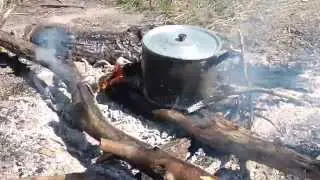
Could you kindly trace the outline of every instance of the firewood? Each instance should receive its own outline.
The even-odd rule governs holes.
[[[155,25],[145,25],[141,26],[132,26],[127,29],[120,32],[108,31],[110,30],[102,31],[92,31],[80,29],[81,28],[72,27],[72,31],[75,37],[75,39],[72,53],[73,57],[72,58],[76,60],[79,59],[86,59],[90,64],[94,64],[99,61],[104,60],[112,64],[115,64],[116,59],[121,56],[133,62],[138,62],[141,58],[141,40],[143,35],[149,30],[155,27]],[[24,34],[24,39],[33,42],[33,38],[37,36],[38,32],[40,32],[47,28],[58,27],[68,28],[68,25],[57,23],[39,23],[26,26]]]
[[[39,5],[42,7],[53,8],[79,8],[84,9],[85,7],[86,6],[71,4],[43,4]]]
[[[282,145],[266,141],[256,136],[249,131],[225,119],[221,116],[217,116],[213,118],[210,124],[202,125],[197,125],[181,113],[173,110],[159,109],[161,110],[154,110],[153,113],[158,119],[164,120],[178,125],[185,129],[189,135],[212,148],[222,152],[234,154],[243,160],[252,160],[282,171],[288,173],[304,178],[318,179],[320,176],[320,162],[312,159],[308,156],[302,155]]]
[[[158,148],[148,149],[141,147],[136,147],[123,143],[105,139],[101,139],[101,143],[100,147],[104,152],[111,153],[130,162],[132,164],[145,172],[152,175],[156,179],[181,180],[197,180],[208,179],[213,180],[218,178],[215,177],[197,167],[187,164],[183,161],[179,159],[170,156],[166,153],[162,151]]]
[[[78,115],[77,119],[74,123],[79,129],[84,131],[97,140],[104,138],[127,143],[133,147],[148,148],[151,146],[131,136],[116,128],[109,123],[107,121],[96,104],[94,95],[90,86],[85,82],[83,82],[83,78],[80,74],[72,60],[61,60],[57,59],[53,60],[48,60],[36,58],[36,50],[40,51],[45,50],[20,38],[14,37],[7,33],[0,30],[0,45],[13,53],[25,58],[50,69],[62,79],[67,85],[72,94],[72,102],[74,106],[74,113]],[[200,172],[201,170],[192,165],[182,161],[180,161],[175,165],[179,165],[183,169],[196,169]],[[158,148],[157,153],[161,154],[161,158],[168,159],[173,159],[167,154]],[[174,175],[178,176],[178,172],[173,171]]]

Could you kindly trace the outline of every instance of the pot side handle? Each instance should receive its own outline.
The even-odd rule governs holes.
[[[207,70],[213,66],[217,66],[218,65],[224,61],[228,59],[233,59],[236,57],[240,57],[242,53],[232,48],[232,41],[231,41],[220,35],[212,31],[208,31],[218,37],[221,41],[222,45],[222,48],[219,54],[216,55],[216,58],[214,58],[210,61],[208,61],[205,65],[204,69]]]
[[[209,61],[208,60],[204,67],[205,70],[209,70],[212,66],[216,66],[223,62],[224,61],[228,59],[232,59],[231,60],[235,58],[236,57],[240,57],[241,55],[241,53],[235,50],[229,49],[227,50],[222,52],[221,54],[215,56],[217,57],[213,59]]]
[[[219,55],[217,59],[216,60],[215,64],[217,65],[224,61],[228,59],[234,59],[232,58],[240,56],[240,53],[238,51],[234,50],[230,50],[232,49],[228,50]]]

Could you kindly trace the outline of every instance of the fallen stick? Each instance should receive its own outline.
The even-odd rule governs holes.
[[[249,93],[258,93],[267,94],[281,98],[287,99],[287,101],[293,103],[297,105],[305,105],[308,103],[304,101],[297,98],[293,96],[280,93],[279,93],[272,89],[268,89],[256,87],[252,87],[254,88],[243,88],[238,90],[234,90],[225,94],[211,97],[207,99],[202,100],[194,104],[187,109],[188,114],[189,113],[192,113],[204,107],[217,103],[222,100],[226,99],[233,98],[242,94]],[[251,110],[252,106],[251,108],[250,106],[250,112]]]
[[[280,144],[276,144],[266,141],[255,136],[249,131],[236,125],[220,116],[214,117],[210,124],[202,125],[198,125],[191,121],[189,118],[178,112],[173,110],[159,109],[161,110],[154,110],[153,113],[156,118],[170,122],[180,126],[186,130],[189,135],[214,149],[227,153],[233,154],[244,160],[252,160],[264,164],[268,166],[299,177],[304,178],[318,179],[320,176],[320,162],[312,159],[309,157],[300,154]]]
[[[41,51],[49,56],[49,53],[44,49],[25,41],[25,40],[12,36],[5,32],[0,30],[0,45],[20,57],[23,57],[36,63],[48,68],[61,78],[67,85],[72,94],[72,102],[74,106],[74,112],[78,117],[73,118],[77,120],[73,122],[79,129],[84,131],[97,140],[104,138],[127,143],[133,147],[137,147],[150,148],[151,146],[133,137],[114,127],[109,123],[107,121],[96,104],[94,95],[90,86],[84,81],[72,60],[46,59],[39,59]],[[201,169],[185,162],[181,161],[179,165],[182,168],[189,169],[190,167],[193,169],[198,169],[201,173]],[[157,152],[161,154],[163,158],[172,159],[169,155],[159,149]],[[160,176],[158,174],[154,175],[153,173],[147,174],[155,178]]]
[[[145,172],[148,172],[148,174],[155,174],[155,179],[180,180],[214,180],[218,178],[213,176],[201,169],[191,165],[185,164],[185,162],[179,159],[170,156],[164,152],[157,148],[149,149],[136,147],[132,146],[122,143],[110,140],[105,139],[101,139],[101,143],[100,147],[104,152],[111,153],[119,157],[124,159],[137,167]],[[163,177],[156,176],[156,174],[161,174]]]
[[[269,94],[273,96],[275,96],[286,99],[291,102],[298,105],[305,105],[306,103],[306,102],[295,97],[288,95],[276,92],[275,90],[262,88],[257,88],[253,87],[253,88],[244,89],[237,92],[235,92],[235,94],[252,93],[260,93]]]
[[[252,84],[248,75],[248,62],[247,64],[244,54],[245,50],[244,43],[244,39],[241,30],[239,29],[238,31],[240,43],[241,49],[240,57],[241,57],[243,65],[243,70],[245,78],[247,82],[248,88],[251,88]],[[252,125],[252,124],[254,121],[254,109],[252,101],[253,100],[252,95],[252,93],[249,93],[248,97],[249,105],[249,111],[250,115],[249,117],[249,121],[246,128],[251,129]]]
[[[83,9],[86,7],[84,6],[79,5],[67,4],[42,4],[39,6],[43,7],[54,8],[79,8]]]

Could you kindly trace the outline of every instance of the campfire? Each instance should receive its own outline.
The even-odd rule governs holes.
[[[206,56],[200,53],[184,65],[186,57],[172,58],[170,63],[165,57],[170,56],[156,57],[153,50],[143,43],[143,39],[151,32],[165,26],[153,26],[133,27],[120,34],[100,32],[85,32],[68,28],[62,25],[39,25],[34,27],[30,27],[23,39],[16,38],[8,33],[0,31],[0,45],[20,57],[47,68],[57,75],[66,85],[71,96],[71,111],[66,113],[72,115],[71,124],[80,131],[87,133],[99,143],[99,147],[103,152],[96,163],[100,163],[113,159],[120,159],[126,161],[134,168],[154,179],[191,179],[220,179],[222,169],[213,174],[191,163],[187,159],[188,153],[195,149],[202,147],[211,153],[215,151],[222,153],[231,154],[244,161],[251,160],[302,178],[317,179],[320,175],[320,163],[312,158],[294,150],[283,144],[271,142],[251,132],[252,122],[258,108],[253,106],[253,99],[256,94],[266,94],[296,105],[305,106],[307,102],[293,96],[262,87],[253,87],[250,82],[245,64],[243,43],[239,51],[228,47],[221,47],[218,35],[212,37],[217,38],[215,42],[216,51],[210,47],[212,56]],[[154,122],[176,137],[183,136],[192,140],[192,146],[183,138],[169,146],[154,146],[134,137],[114,126],[102,113],[97,102],[105,101],[106,97],[110,100],[122,105],[136,115]],[[88,68],[102,68],[106,66],[113,66],[113,72],[101,72],[98,79],[91,80],[83,76],[75,64],[83,60]],[[246,80],[240,85],[232,84],[231,72],[240,72]],[[75,173],[71,174],[51,177],[57,179],[68,179],[69,177],[77,179],[86,179],[86,173]],[[187,75],[197,76],[204,71],[201,63],[195,64],[204,59],[211,61],[207,68],[208,72],[195,79],[190,79]],[[8,65],[14,63],[13,68],[28,69],[28,66],[20,61],[7,61]],[[189,40],[189,35],[178,33],[177,41]],[[166,72],[169,68],[178,69],[179,73]],[[162,85],[157,78],[164,78],[168,81]],[[192,84],[186,94],[186,83]],[[159,77],[154,71],[164,71]],[[213,44],[203,40],[202,45]],[[218,52],[220,47],[225,49],[224,53]],[[168,33],[175,26],[169,26]],[[189,100],[181,100],[180,95]],[[165,46],[160,41],[160,47]],[[147,65],[145,57],[149,60]],[[197,33],[194,28],[192,33]],[[209,90],[209,86],[215,89]],[[40,179],[46,177],[34,177]],[[147,55],[142,53],[148,51]]]

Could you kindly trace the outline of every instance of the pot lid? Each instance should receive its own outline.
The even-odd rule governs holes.
[[[219,51],[221,46],[220,39],[215,35],[211,32],[196,26],[184,25],[165,25],[153,29],[146,33],[143,38],[143,43],[146,48],[151,51],[155,53],[163,56],[177,59],[190,60],[200,60],[209,58],[215,55]]]

